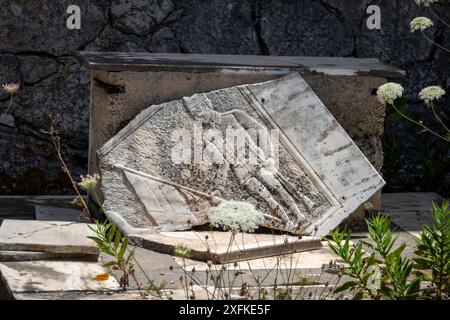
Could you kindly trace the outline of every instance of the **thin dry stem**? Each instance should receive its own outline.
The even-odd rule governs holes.
[[[58,127],[61,119],[59,115],[50,114],[50,126],[48,130],[42,130],[40,131],[50,136],[56,152],[57,157],[62,166],[63,171],[65,172],[71,183],[71,184],[77,195],[74,201],[74,203],[82,207],[85,217],[89,219],[92,222],[96,222],[92,215],[77,185],[77,183],[72,176],[62,154],[61,147],[61,139],[59,133]]]

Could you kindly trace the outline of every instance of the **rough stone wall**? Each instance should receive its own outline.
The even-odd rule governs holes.
[[[426,9],[416,6],[414,0],[137,0],[0,0],[0,83],[19,82],[22,88],[14,103],[14,126],[0,125],[0,194],[33,194],[66,193],[71,189],[57,161],[49,139],[40,130],[49,127],[48,114],[59,113],[62,119],[60,130],[64,154],[75,175],[85,173],[87,164],[88,140],[89,71],[79,66],[72,55],[79,50],[248,54],[377,57],[383,61],[405,69],[408,75],[402,80],[407,87],[406,95],[416,101],[417,90],[425,85],[437,84],[450,88],[449,55],[428,44],[425,40],[409,31],[409,21],[416,16],[432,16]],[[366,7],[370,4],[379,5],[382,11],[382,30],[368,30],[366,26]],[[80,5],[82,13],[81,30],[74,31],[66,29],[66,8],[72,4]],[[436,42],[450,44],[450,32],[445,32],[442,24],[437,24],[429,33]],[[435,8],[450,19],[449,6],[439,5]],[[7,105],[7,95],[0,92],[0,105],[3,111]]]

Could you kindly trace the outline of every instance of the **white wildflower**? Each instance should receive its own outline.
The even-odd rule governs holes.
[[[380,86],[377,91],[377,97],[380,103],[383,104],[394,104],[394,101],[398,98],[402,97],[404,90],[404,89],[401,85],[396,83],[391,82]]]
[[[98,182],[100,181],[100,177],[97,173],[93,175],[81,176],[80,179],[81,180],[78,184],[78,185],[86,190],[94,190],[97,186]]]
[[[225,230],[229,230],[233,232],[252,232],[262,224],[264,220],[264,215],[256,209],[254,205],[248,202],[234,201],[222,201],[219,205],[210,209],[209,213],[212,224],[218,226],[222,226]]]
[[[415,1],[418,6],[425,5],[423,6],[428,7],[433,3],[435,3],[439,1],[440,0],[415,0]]]
[[[20,88],[20,85],[16,83],[7,83],[2,85],[4,91],[10,94],[14,94],[18,92]]]
[[[429,104],[433,101],[439,99],[446,94],[445,90],[438,86],[429,86],[425,88],[419,93],[419,98],[428,104]]]
[[[412,32],[419,31],[423,31],[428,28],[434,25],[433,24],[433,23],[429,18],[425,17],[418,17],[414,19],[410,22],[411,33]]]

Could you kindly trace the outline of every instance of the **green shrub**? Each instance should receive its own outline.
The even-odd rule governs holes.
[[[445,201],[440,205],[433,203],[432,213],[434,221],[434,227],[424,226],[420,235],[415,252],[418,257],[414,259],[415,264],[414,267],[419,270],[420,274],[426,279],[430,281],[433,286],[432,291],[433,297],[439,300],[449,296],[450,270],[450,215],[449,202]]]

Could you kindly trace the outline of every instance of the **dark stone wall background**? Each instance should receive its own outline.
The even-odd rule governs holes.
[[[243,54],[331,56],[378,57],[384,62],[406,69],[408,75],[400,81],[407,87],[406,96],[412,100],[411,108],[423,108],[417,101],[417,91],[425,85],[438,84],[450,90],[449,54],[431,45],[418,35],[410,32],[409,21],[418,15],[432,17],[427,8],[419,7],[411,0],[163,0],[0,0],[0,83],[17,82],[23,86],[13,105],[14,127],[0,126],[0,194],[57,194],[71,192],[67,179],[56,159],[50,140],[40,130],[49,127],[49,113],[61,114],[62,121],[60,129],[65,157],[74,174],[78,175],[86,173],[88,138],[89,72],[80,66],[73,57],[74,52],[84,50]],[[401,160],[389,188],[393,190],[410,189],[423,189],[417,183],[423,168],[416,163],[417,156],[411,151],[415,143],[403,122],[389,127],[389,137],[403,131],[400,140],[404,150],[394,159]],[[82,28],[78,32],[66,29],[66,9],[71,4],[80,5],[82,12]],[[366,9],[369,4],[379,5],[382,11],[382,30],[368,30],[366,26]],[[450,45],[450,30],[445,30],[442,24],[436,24],[428,33],[436,42]],[[450,7],[446,5],[435,5],[435,9],[450,21]],[[8,96],[0,92],[0,110],[6,109]],[[448,178],[448,172],[439,178],[443,181]]]

